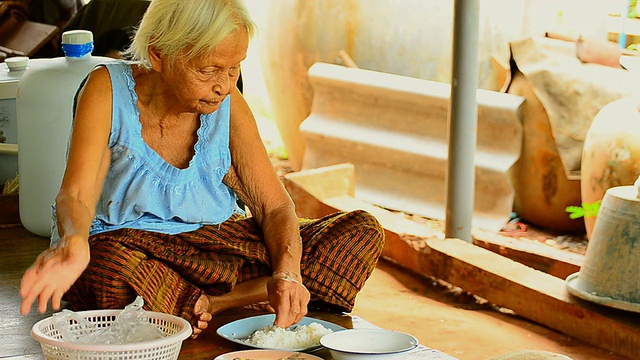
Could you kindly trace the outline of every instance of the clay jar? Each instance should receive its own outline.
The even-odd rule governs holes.
[[[532,86],[521,72],[515,72],[509,86],[508,93],[521,96],[526,100],[522,107],[523,137],[522,151],[520,157],[510,170],[509,175],[515,192],[513,209],[517,214],[528,222],[544,228],[562,232],[580,233],[584,232],[584,223],[582,219],[571,219],[569,215],[565,210],[567,206],[579,205],[581,201],[579,176],[568,177],[563,167],[554,139],[546,110],[534,92]]]
[[[603,107],[597,114],[587,132],[583,147],[581,166],[581,195],[583,204],[589,204],[602,200],[607,189],[619,186],[632,185],[640,174],[640,97],[634,96],[616,100]],[[596,217],[584,217],[587,236],[590,239]]]

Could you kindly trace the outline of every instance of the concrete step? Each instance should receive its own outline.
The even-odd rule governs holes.
[[[357,170],[355,197],[387,208],[439,219],[445,218],[446,182],[448,147],[447,138],[450,89],[449,84],[324,63],[316,63],[309,70],[309,80],[314,90],[311,112],[299,127],[306,145],[302,168],[311,169],[341,163],[353,163]],[[522,140],[520,109],[523,97],[485,90],[478,90],[477,152],[474,159],[476,171],[473,227],[497,230],[509,219],[512,210],[514,194],[506,172],[520,155]]]

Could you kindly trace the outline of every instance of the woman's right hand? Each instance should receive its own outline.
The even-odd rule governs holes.
[[[62,297],[79,277],[89,264],[90,254],[88,239],[78,236],[63,238],[56,248],[46,250],[39,255],[34,263],[24,274],[21,283],[20,293],[22,300],[20,311],[23,315],[28,314],[34,301],[38,298],[38,311],[43,314],[47,309],[47,304],[50,298],[54,310],[59,309]]]
[[[301,276],[290,272],[276,272],[267,283],[267,288],[269,300],[269,304],[274,310],[276,314],[274,325],[278,327],[285,328],[298,323],[308,312],[308,304],[310,300],[310,294],[306,287],[301,283]]]

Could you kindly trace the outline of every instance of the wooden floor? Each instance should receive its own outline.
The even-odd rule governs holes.
[[[44,358],[39,344],[31,337],[30,330],[36,322],[53,314],[50,309],[44,314],[38,314],[34,305],[29,315],[23,316],[19,314],[20,299],[18,294],[20,279],[22,275],[38,254],[48,246],[48,240],[30,233],[21,227],[0,228],[0,297],[2,301],[0,305],[0,333],[2,337],[0,341],[0,359],[28,358],[37,359]],[[242,349],[238,345],[218,337],[215,331],[207,331],[197,340],[186,340],[183,344],[180,356],[181,360],[200,359],[212,359],[216,356],[227,352]],[[213,329],[237,319],[262,313],[246,309],[236,309],[217,316],[209,325]],[[322,313],[316,312],[309,315],[320,318],[349,328],[353,327],[350,315]]]
[[[486,360],[501,354],[522,349],[543,350],[565,354],[576,360],[629,360],[624,357],[599,349],[486,304],[477,303],[472,296],[438,285],[433,281],[405,271],[400,267],[382,260],[358,297],[352,316],[342,316],[338,314],[310,313],[311,316],[331,321],[349,328],[353,326],[352,320],[360,318],[382,327],[411,333],[419,339],[420,343],[443,352],[461,360]],[[44,359],[40,346],[29,334],[33,324],[52,313],[36,314],[34,308],[28,316],[19,315],[20,299],[18,293],[20,278],[26,269],[40,252],[48,246],[48,239],[33,235],[21,227],[0,228],[0,360],[15,359]],[[239,349],[236,345],[217,336],[214,330],[219,326],[233,320],[256,313],[243,309],[228,312],[217,316],[210,324],[210,328],[198,340],[186,340],[183,344],[179,360],[211,359],[220,354]],[[328,358],[326,354],[319,353],[321,357]]]
[[[35,258],[36,255],[46,248],[47,244],[45,239],[25,234],[22,228],[0,229],[1,238],[0,243],[0,334],[0,358],[11,358],[23,355],[33,359],[43,358],[37,342],[31,338],[30,331],[33,324],[39,320],[51,314],[36,314],[33,310],[29,316],[21,316],[19,312],[20,300],[18,294],[20,279],[25,270]]]

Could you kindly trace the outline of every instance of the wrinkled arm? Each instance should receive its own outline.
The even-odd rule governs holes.
[[[268,288],[271,306],[276,310],[276,326],[288,326],[297,322],[306,314],[309,294],[303,285],[300,273],[300,266],[302,247],[294,204],[277,175],[270,161],[261,139],[253,115],[239,91],[234,91],[231,96],[230,145],[233,165],[224,181],[236,192],[249,208],[252,215],[262,228],[272,267],[272,277],[268,284]]]

